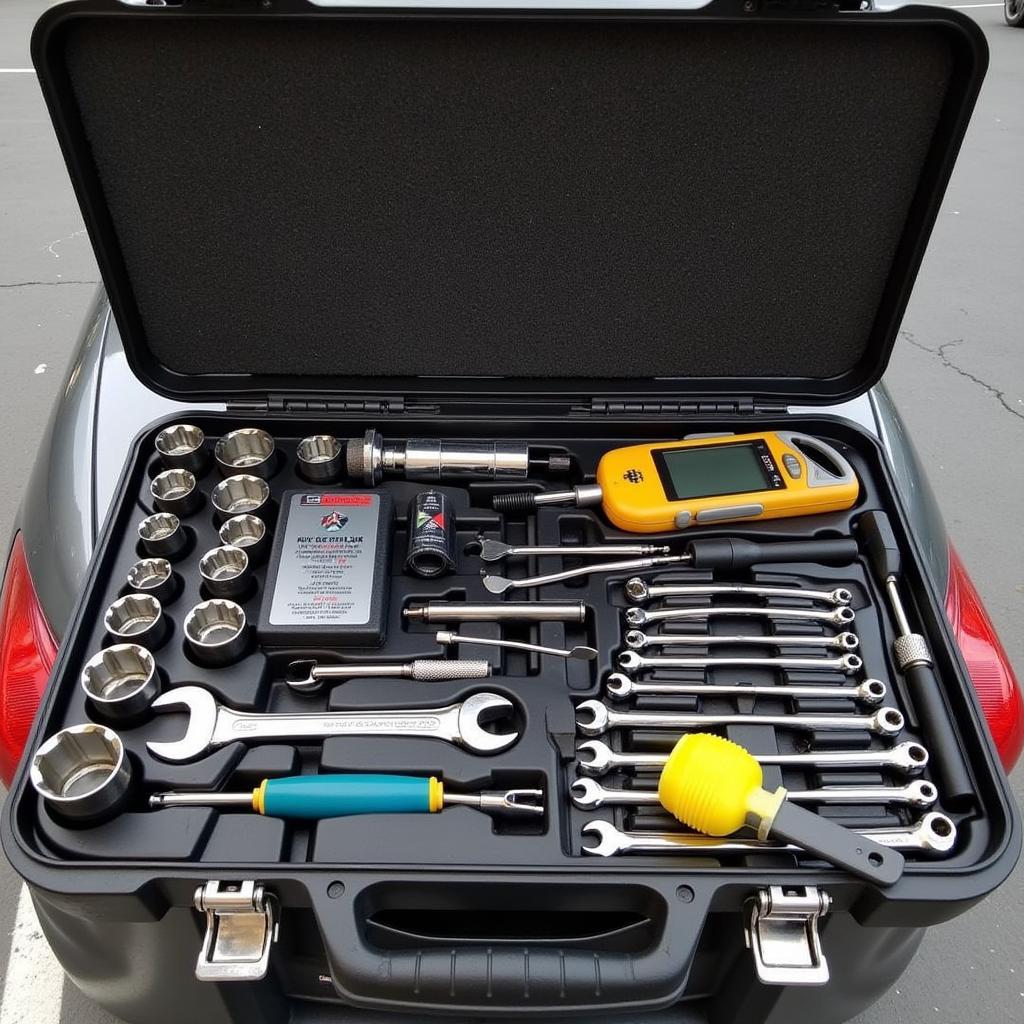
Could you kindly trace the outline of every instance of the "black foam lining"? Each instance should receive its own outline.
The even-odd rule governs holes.
[[[166,368],[188,374],[403,375],[833,377],[861,362],[954,67],[950,39],[939,29],[890,25],[483,20],[189,21],[151,18],[73,22],[64,41],[67,67],[151,351]]]

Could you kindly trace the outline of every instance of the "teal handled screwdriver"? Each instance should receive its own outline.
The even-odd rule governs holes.
[[[262,815],[286,818],[321,819],[370,813],[434,813],[454,805],[470,806],[489,814],[504,815],[542,815],[544,811],[542,789],[485,790],[473,793],[450,793],[438,778],[382,774],[331,774],[295,776],[263,780],[259,786],[249,792],[164,792],[150,795],[149,806],[153,810],[175,806],[204,806],[226,808],[249,808]]]

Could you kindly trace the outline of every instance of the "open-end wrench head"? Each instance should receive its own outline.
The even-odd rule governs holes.
[[[479,542],[480,547],[479,556],[483,561],[488,562],[498,561],[507,555],[511,547],[509,544],[497,540],[481,538]]]
[[[596,819],[584,824],[581,830],[582,837],[596,837],[599,841],[593,846],[583,846],[582,851],[586,854],[607,857],[615,855],[622,852],[624,848],[619,830],[612,824],[600,819]]]
[[[312,694],[320,691],[323,686],[323,680],[314,677],[313,672],[317,665],[317,661],[309,660],[301,660],[290,663],[288,667],[285,681],[290,689],[296,692],[306,694]]]
[[[901,712],[891,706],[879,710],[872,717],[872,731],[881,736],[896,736],[904,730],[905,720]]]
[[[577,769],[585,775],[598,776],[603,776],[614,767],[613,752],[602,740],[589,740],[578,745],[577,752]]]
[[[874,679],[868,679],[859,684],[854,691],[858,700],[862,703],[868,705],[880,705],[887,695],[887,688],[882,680]]]
[[[493,733],[484,729],[481,723],[511,720],[515,709],[512,701],[502,695],[486,692],[478,692],[470,695],[459,705],[457,726],[458,732],[456,743],[478,754],[494,754],[510,747],[519,739],[519,732]]]
[[[647,637],[645,633],[638,629],[631,629],[626,631],[624,638],[625,644],[631,649],[636,650],[641,649],[647,645]]]
[[[576,722],[579,733],[588,736],[598,736],[608,730],[609,712],[607,707],[602,702],[595,700],[586,700],[578,705],[576,711]]]
[[[627,625],[634,627],[639,627],[645,625],[648,620],[648,614],[645,609],[637,607],[631,607],[626,610],[624,614],[624,618]]]
[[[634,692],[634,681],[629,678],[623,673],[610,673],[606,678],[605,684],[607,696],[615,700],[624,700],[629,698]]]
[[[511,579],[495,575],[485,574],[483,577],[483,586],[491,593],[497,595],[503,594],[514,586],[515,582]]]
[[[576,807],[585,810],[591,810],[600,807],[603,802],[603,787],[591,778],[577,778],[569,786],[571,798]]]
[[[164,742],[147,742],[147,749],[153,756],[165,761],[174,763],[185,762],[196,759],[208,751],[213,740],[218,711],[217,701],[209,691],[197,686],[184,686],[168,690],[153,701],[151,708],[156,712],[185,709],[189,716],[184,737],[176,741]]]
[[[624,591],[627,598],[636,602],[641,602],[647,600],[649,596],[649,591],[647,582],[639,577],[632,577],[624,584]]]
[[[641,658],[635,651],[631,650],[620,653],[618,659],[619,666],[626,671],[629,672],[638,670],[642,662]]]

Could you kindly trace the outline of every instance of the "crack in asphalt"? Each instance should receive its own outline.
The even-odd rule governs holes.
[[[904,331],[900,334],[905,340],[915,347],[938,358],[943,366],[953,371],[958,375],[978,385],[998,401],[1006,411],[1016,418],[1024,420],[1024,412],[1014,408],[1003,391],[953,362],[946,354],[947,350],[963,344],[964,338],[955,339],[934,348],[925,345],[917,340],[911,332]]]
[[[96,285],[100,282],[93,280],[63,280],[61,281],[31,281],[7,283],[0,283],[0,289],[12,289],[43,286],[80,285]]]

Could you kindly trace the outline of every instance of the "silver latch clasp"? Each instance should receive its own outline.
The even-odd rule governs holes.
[[[273,894],[266,892],[263,885],[252,880],[225,882],[212,880],[197,888],[193,899],[196,909],[206,915],[206,929],[195,971],[196,979],[203,981],[258,981],[267,974],[271,944],[277,939],[277,902]]]
[[[831,896],[813,886],[803,887],[770,886],[759,890],[754,898],[745,932],[746,944],[752,951],[759,980],[764,984],[779,985],[823,985],[829,981],[829,967],[821,946],[818,928],[819,920],[827,914],[831,905]]]

